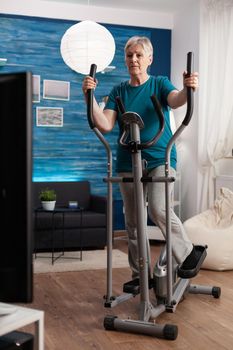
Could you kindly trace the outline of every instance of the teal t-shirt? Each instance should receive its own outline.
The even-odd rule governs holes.
[[[152,169],[165,164],[165,153],[166,147],[172,135],[170,124],[169,111],[169,107],[167,103],[167,97],[170,92],[177,89],[172,84],[167,77],[159,76],[155,77],[151,75],[146,82],[139,86],[131,86],[128,81],[123,82],[113,88],[109,95],[105,108],[117,111],[117,119],[119,127],[119,138],[122,134],[122,129],[121,114],[118,110],[115,97],[120,96],[125,107],[125,110],[138,113],[144,122],[144,128],[140,130],[141,142],[144,143],[152,139],[158,130],[159,126],[159,120],[154,109],[150,96],[155,94],[159,100],[162,107],[165,119],[165,126],[164,131],[158,142],[151,147],[142,150],[142,159],[147,160],[147,169]],[[129,150],[125,149],[118,144],[117,151],[116,172],[125,172],[132,171],[132,167],[131,154]],[[176,150],[174,144],[171,151],[170,163],[172,167],[176,169]]]

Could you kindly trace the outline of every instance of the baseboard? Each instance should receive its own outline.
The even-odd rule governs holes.
[[[156,226],[149,226],[151,225],[147,226],[147,233],[149,240],[155,240],[164,241],[164,237],[160,229]],[[114,230],[113,236],[114,234],[114,239],[120,239],[127,238],[127,234],[126,230]]]
[[[126,230],[114,230],[113,235],[114,239],[127,239],[127,234]]]
[[[151,225],[147,226],[147,233],[149,240],[154,240],[163,241],[165,240],[163,235],[160,229],[158,228],[160,227],[154,226],[149,226]]]

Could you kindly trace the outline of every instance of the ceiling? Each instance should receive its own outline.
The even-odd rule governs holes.
[[[190,3],[195,0],[47,0],[50,1],[57,1],[69,4],[70,3],[80,5],[94,6],[101,7],[114,8],[125,9],[129,9],[145,11],[163,12],[168,13],[174,13],[178,11],[182,8],[189,6]]]

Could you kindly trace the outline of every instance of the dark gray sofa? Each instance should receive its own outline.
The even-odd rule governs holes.
[[[65,250],[74,250],[78,249],[82,246],[83,249],[103,249],[106,245],[107,236],[106,227],[107,218],[106,215],[107,205],[105,197],[95,195],[91,193],[90,181],[79,181],[77,182],[33,182],[33,204],[35,209],[41,206],[39,195],[40,190],[47,187],[55,190],[57,195],[56,206],[68,206],[69,201],[77,201],[80,207],[84,209],[82,213],[82,242],[80,234],[81,232],[80,223],[80,213],[65,213]],[[41,213],[37,214],[37,221],[35,226],[34,224],[34,247],[36,251],[49,251],[52,247],[51,234],[52,226],[51,213]],[[55,250],[60,250],[62,246],[62,215],[58,214],[54,216],[54,246]],[[34,221],[35,219],[35,212],[34,214]]]

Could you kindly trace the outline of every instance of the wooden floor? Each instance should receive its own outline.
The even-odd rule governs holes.
[[[115,331],[106,331],[103,326],[104,315],[116,315],[121,318],[128,318],[137,319],[139,296],[112,309],[106,309],[103,305],[103,296],[106,291],[105,270],[96,270],[92,271],[41,274],[34,276],[34,302],[26,306],[40,309],[45,311],[45,350],[150,350],[154,349],[167,350],[171,349],[184,350],[233,350],[233,271],[218,272],[202,270],[192,283],[216,286],[220,286],[222,290],[221,299],[216,299],[211,296],[189,294],[185,300],[180,303],[174,314],[164,313],[157,318],[157,322],[174,324],[178,326],[178,337],[174,342],[142,335],[123,333]],[[130,270],[126,268],[114,269],[113,276],[113,290],[116,295],[121,294],[122,284],[130,278]],[[115,244],[116,248],[127,251],[127,243],[123,240],[117,240]],[[152,259],[156,258],[161,247],[158,243],[152,245]],[[23,330],[34,331],[29,326]],[[151,290],[151,302],[155,299]]]

